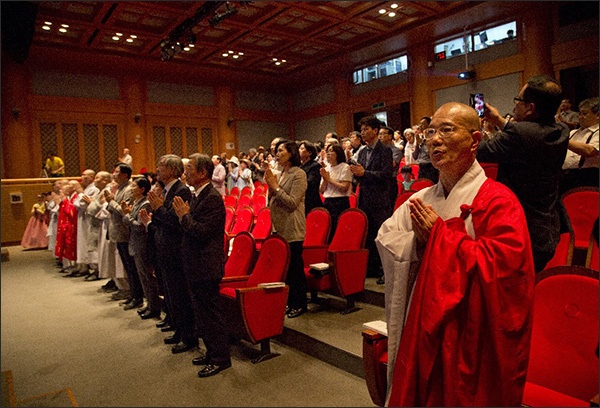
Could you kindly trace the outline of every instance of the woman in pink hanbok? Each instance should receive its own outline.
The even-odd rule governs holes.
[[[46,209],[45,198],[48,193],[42,193],[37,196],[38,202],[33,205],[31,212],[31,217],[24,232],[21,243],[22,249],[40,249],[48,247],[49,237],[47,236],[48,228],[48,223],[49,217]]]

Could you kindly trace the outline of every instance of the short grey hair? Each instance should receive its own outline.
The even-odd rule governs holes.
[[[183,174],[184,170],[182,158],[176,155],[172,154],[162,155],[158,163],[163,162],[165,166],[173,171],[175,178],[179,178]]]

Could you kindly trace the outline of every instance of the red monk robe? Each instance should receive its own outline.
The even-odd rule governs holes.
[[[389,406],[520,406],[526,377],[530,344],[534,279],[534,267],[528,230],[523,210],[514,194],[506,187],[488,178],[481,186],[471,206],[461,205],[461,216],[443,221],[441,217],[436,221],[429,237],[419,270],[405,326],[401,337],[393,376],[394,380],[389,401]],[[476,240],[466,233],[464,219],[471,215]]]
[[[58,219],[56,242],[55,251],[55,256],[59,258],[64,258],[68,260],[75,261],[76,259],[77,235],[77,218],[78,212],[73,203],[77,196],[77,193],[73,193],[70,198],[65,198],[60,204]]]

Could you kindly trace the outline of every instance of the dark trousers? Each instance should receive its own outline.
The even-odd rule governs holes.
[[[288,305],[290,309],[307,308],[307,300],[306,295],[308,288],[306,277],[304,274],[304,265],[302,255],[303,241],[289,242],[291,253],[289,268],[286,277],[286,283],[289,287]]]
[[[135,299],[143,299],[144,295],[143,289],[141,283],[137,270],[134,259],[129,253],[128,246],[128,242],[117,242],[116,244],[118,252],[123,264],[124,268],[126,272],[128,281],[130,288],[131,293],[131,297]]]
[[[219,284],[220,280],[212,280],[210,281],[189,281],[188,287],[192,303],[199,332],[207,349],[206,355],[213,364],[220,365],[230,363],[231,359],[230,354],[229,333],[220,300],[219,289]]]
[[[383,271],[382,264],[375,242],[379,228],[392,214],[390,208],[361,208],[367,216],[368,222],[368,228],[365,246],[369,250],[367,270],[367,275],[371,277],[379,277],[383,276]]]
[[[331,228],[328,240],[329,244],[334,236],[337,225],[338,219],[341,213],[346,209],[350,208],[350,204],[349,197],[336,197],[334,198],[325,198],[323,205],[329,212],[331,216],[331,222],[332,220]]]
[[[169,318],[176,331],[174,336],[179,336],[182,341],[186,343],[197,343],[197,336],[193,308],[186,280],[178,251],[175,250],[176,254],[169,251],[158,254],[157,259],[157,269],[160,270],[164,285],[164,297],[168,307]],[[177,250],[180,247],[176,246]]]

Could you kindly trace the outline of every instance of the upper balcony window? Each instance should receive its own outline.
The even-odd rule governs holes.
[[[468,52],[477,51],[497,44],[516,39],[517,33],[516,20],[512,22],[472,33],[466,36],[462,36],[436,45],[434,51],[438,60],[448,59],[465,53],[467,48]]]
[[[377,64],[358,70],[353,73],[353,83],[358,84],[385,77],[397,74],[398,73],[407,70],[408,63],[407,56],[405,55]]]

